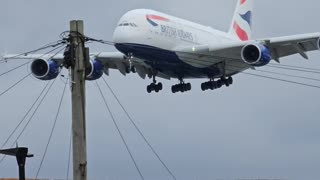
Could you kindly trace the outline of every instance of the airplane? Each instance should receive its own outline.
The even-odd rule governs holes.
[[[91,54],[90,67],[86,79],[89,80],[96,80],[102,77],[103,74],[109,75],[109,69],[117,69],[124,75],[132,72],[137,73],[143,80],[147,77],[152,78],[152,83],[146,87],[148,93],[161,91],[164,88],[161,82],[157,82],[156,78],[171,79],[178,79],[179,83],[171,87],[172,93],[191,91],[191,84],[184,81],[187,79],[208,79],[200,85],[203,91],[218,89],[224,86],[229,86],[233,84],[233,76],[248,69],[265,66],[273,60],[280,63],[280,58],[296,54],[300,54],[303,58],[308,59],[306,52],[320,49],[320,33],[305,34],[254,40],[252,37],[253,0],[238,0],[229,31],[224,32],[202,25],[152,10],[144,9],[138,9],[130,11],[123,15],[114,31],[113,38],[114,45],[118,52],[103,52]],[[60,66],[64,57],[62,53],[52,57],[49,55],[39,54],[37,55],[26,55],[19,58],[25,59],[35,59],[31,65],[31,73],[37,78],[43,80],[51,80],[58,76]],[[10,54],[4,57],[9,58]]]

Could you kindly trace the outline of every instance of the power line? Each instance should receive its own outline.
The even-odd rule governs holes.
[[[5,148],[4,147],[8,142],[20,126],[24,120],[25,120],[27,116],[31,111],[42,95],[45,91],[49,84],[49,82],[48,82],[41,92],[37,98],[25,114],[21,120],[12,132],[8,137],[4,143],[2,144],[1,149]]]
[[[297,69],[298,68],[285,67],[281,67],[272,65],[268,65],[268,67],[280,69],[290,70],[293,71],[306,72],[307,73],[320,74],[320,71],[316,71],[312,70],[314,71],[309,70]]]
[[[309,70],[316,71],[320,71],[320,69],[316,68],[312,68],[306,67],[296,66],[284,64],[271,63],[268,65],[278,66],[287,67],[296,68]]]
[[[65,93],[66,88],[68,83],[65,83],[64,89],[63,89],[59,105],[58,104],[58,109],[56,114],[53,126],[51,130],[49,138],[47,143],[46,146],[44,153],[42,157],[40,165],[37,172],[35,180],[36,179],[37,179],[40,172],[45,158],[52,138],[56,125],[60,112],[63,100]]]
[[[266,76],[256,74],[241,72],[237,72],[240,73],[250,75],[258,77],[266,78],[275,80],[285,82],[294,84],[301,85],[308,87],[310,87],[319,89],[320,87],[320,86],[314,85],[303,83],[298,82],[289,80],[281,79],[282,78],[277,78]],[[198,62],[196,62],[189,60],[185,60],[188,59],[196,60],[191,58],[185,57],[183,58],[187,58],[184,60],[188,62],[192,63],[191,62],[195,64],[203,65],[205,65]],[[229,70],[233,70],[233,71],[236,69],[229,68]],[[236,67],[238,66],[233,66]]]
[[[12,89],[24,80],[28,77],[29,77],[31,73],[28,74],[18,81],[11,86],[1,93],[0,92],[0,97]]]
[[[26,62],[28,63],[25,63],[16,67],[1,74],[0,73],[0,77],[9,73],[22,67],[28,64],[30,62]]]
[[[266,76],[255,74],[243,72],[240,73],[250,75],[252,76],[261,77],[263,78],[275,80],[289,83],[301,85],[315,88],[320,89],[320,86],[312,85],[304,83],[297,82],[288,80],[284,80],[284,79],[277,78]]]
[[[269,71],[264,70],[260,70],[254,69],[256,70],[252,70],[254,71],[266,73],[278,75],[284,76],[297,78],[302,79],[316,81],[320,81],[320,79],[306,77],[304,76],[290,75],[292,74],[281,73]]]
[[[44,95],[41,99],[39,103],[33,112],[33,113],[30,118],[29,118],[27,122],[20,133],[16,139],[10,147],[13,147],[19,139],[28,126],[35,114],[45,98],[52,87],[56,80],[55,78],[51,84]],[[6,156],[3,156],[1,160],[0,159],[0,164],[2,163]]]
[[[160,156],[156,151],[155,149],[147,139],[146,137],[134,121],[133,119],[128,112],[121,102],[117,96],[114,92],[110,85],[108,84],[104,77],[102,77],[103,80],[114,97],[125,113],[128,118],[134,126],[137,131],[143,139],[145,142],[149,147],[157,158],[165,168],[170,175],[174,180],[177,180],[175,176],[169,168],[164,162]]]
[[[29,118],[27,122],[18,136],[12,146],[18,141],[23,133],[24,132],[31,121],[39,108],[43,102],[47,95],[51,89],[53,85],[56,81],[56,78],[51,84],[44,95],[41,99],[39,103],[33,112],[33,114]]]
[[[3,92],[0,94],[0,97],[4,94],[6,93],[17,85],[25,79],[31,74],[33,73],[29,73],[29,74],[17,82],[13,85],[11,86]],[[60,52],[65,49],[64,48],[64,47],[58,51],[49,58],[51,58],[55,56]],[[61,47],[60,45],[59,49]]]
[[[96,83],[96,84],[101,95],[103,99],[105,105],[115,126],[125,146],[127,151],[129,154],[132,161],[133,162],[136,169],[139,174],[140,178],[143,180],[144,180],[144,177],[141,172],[137,164],[136,160],[135,160],[131,151],[121,131],[112,113],[110,108],[102,91],[101,88],[97,82]]]
[[[12,59],[14,59],[21,56],[33,53],[46,49],[53,47],[60,46],[58,45],[63,44],[67,43],[63,40],[61,40],[51,43],[49,43],[49,44],[35,50],[30,51],[23,53],[10,57],[6,57],[5,59],[1,60],[0,59],[0,63],[5,63],[11,60]]]

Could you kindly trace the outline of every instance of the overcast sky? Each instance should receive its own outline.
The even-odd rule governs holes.
[[[136,74],[124,77],[118,71],[112,71],[108,81],[144,133],[179,180],[203,179],[272,178],[292,180],[312,180],[319,179],[320,155],[320,91],[317,89],[245,75],[235,75],[233,87],[205,92],[201,91],[200,84],[207,80],[192,80],[193,91],[183,94],[171,94],[170,87],[178,81],[163,80],[164,91],[158,94],[147,94],[146,87],[152,81],[140,79]],[[66,0],[2,0],[0,14],[0,52],[20,53],[37,48],[47,43],[57,40],[60,33],[68,29],[70,19],[81,19],[85,21],[85,31],[88,36],[112,41],[112,33],[120,17],[129,10],[139,8],[150,8],[207,25],[222,30],[228,30],[235,6],[237,0],[200,0],[196,1],[174,0],[133,0],[129,1],[119,0],[92,0],[88,1]],[[87,100],[88,169],[89,179],[117,179],[138,180],[139,177],[113,125],[97,89],[93,83],[88,83]],[[317,14],[320,2],[313,0],[296,1],[288,0],[273,1],[261,0],[255,2],[254,19],[254,38],[260,38],[314,32],[320,31],[319,17]],[[35,157],[27,161],[27,177],[34,178],[50,132],[64,84],[65,78],[59,78],[18,143],[23,146],[28,146]],[[41,91],[45,83],[30,77],[10,92],[0,97],[0,145],[3,143]],[[66,174],[70,129],[70,94],[68,90],[64,99],[60,117],[41,172],[39,177],[50,178],[65,178]],[[121,128],[146,179],[162,180],[170,178],[164,169],[138,135],[104,85],[99,81],[106,94]],[[293,56],[282,60],[283,64],[320,68],[319,52],[311,52],[309,62],[298,56]],[[30,71],[25,67],[0,78],[0,93]],[[0,166],[0,177],[17,177],[17,166],[14,158],[7,158]],[[91,51],[116,51],[112,46],[92,44]],[[0,73],[20,64],[25,60],[20,60],[0,65]],[[290,73],[298,73],[264,67],[261,69]],[[319,79],[319,75],[299,74]],[[306,82],[316,84],[318,82]]]

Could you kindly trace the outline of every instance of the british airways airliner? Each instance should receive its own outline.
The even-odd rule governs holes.
[[[306,52],[320,49],[320,33],[306,34],[290,36],[252,40],[252,28],[253,0],[238,0],[235,12],[228,32],[222,32],[215,29],[152,10],[143,9],[133,10],[125,14],[120,20],[114,32],[113,39],[116,49],[120,52],[104,52],[91,54],[91,64],[90,72],[87,73],[87,80],[96,80],[102,77],[103,73],[109,76],[109,69],[117,69],[124,75],[135,71],[143,80],[147,77],[152,78],[153,82],[147,87],[147,93],[162,91],[162,83],[156,81],[157,78],[171,79],[179,79],[179,84],[173,85],[171,89],[173,93],[191,91],[191,84],[186,82],[187,79],[191,79],[200,78],[207,79],[200,87],[203,91],[212,90],[233,84],[233,76],[248,69],[267,65],[272,59],[280,63],[280,58],[296,54],[300,54],[304,58],[308,58]],[[26,59],[35,59],[31,65],[31,71],[36,78],[43,80],[50,80],[56,78],[59,73],[59,68],[63,58],[63,54],[57,55],[50,59],[51,55],[43,55],[28,55],[20,57]]]

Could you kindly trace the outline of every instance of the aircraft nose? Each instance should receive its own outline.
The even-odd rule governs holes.
[[[128,43],[130,40],[130,36],[134,35],[133,34],[133,32],[131,32],[126,29],[122,27],[117,27],[115,31],[114,30],[113,38],[113,42],[118,43]]]
[[[117,27],[114,32],[113,35],[113,42],[116,43],[120,43],[121,35],[120,37],[119,27]]]
[[[143,35],[144,35],[138,28],[134,27],[122,27],[120,26],[115,29],[113,36],[113,42],[116,43],[130,43],[139,42],[143,40]]]

